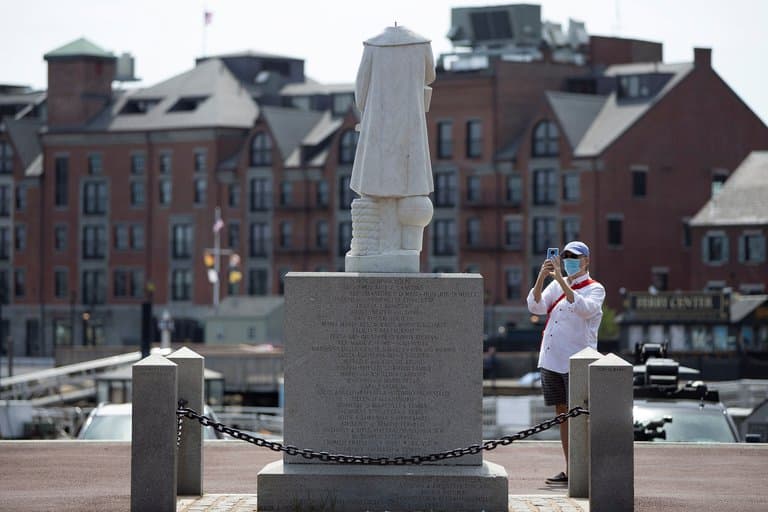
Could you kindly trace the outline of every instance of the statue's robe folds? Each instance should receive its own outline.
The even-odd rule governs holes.
[[[402,197],[427,195],[434,190],[425,114],[426,86],[435,80],[434,62],[430,41],[402,27],[389,27],[380,35],[366,41],[356,81],[355,99],[361,113],[360,134],[356,152],[350,188],[360,195],[383,197]]]

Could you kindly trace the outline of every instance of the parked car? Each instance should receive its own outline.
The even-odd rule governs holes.
[[[103,403],[92,410],[78,433],[77,439],[84,440],[114,440],[131,441],[131,435],[132,403],[115,404]],[[221,439],[225,437],[210,426],[203,427],[204,439]],[[203,415],[216,419],[212,410],[206,404]]]

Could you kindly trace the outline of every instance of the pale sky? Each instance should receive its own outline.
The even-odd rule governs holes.
[[[24,84],[43,89],[47,80],[43,54],[82,36],[113,53],[131,52],[136,60],[136,73],[143,81],[130,86],[154,84],[191,68],[203,51],[209,55],[252,50],[304,58],[306,75],[323,83],[353,82],[362,50],[361,42],[395,21],[431,39],[435,55],[452,49],[445,36],[449,29],[451,7],[513,3],[488,0],[276,0],[0,0],[0,83]],[[768,24],[768,0],[542,0],[542,18],[567,25],[569,17],[586,23],[588,33],[645,39],[664,43],[664,61],[671,62],[692,61],[694,46],[712,47],[714,68],[751,108],[768,124],[768,37],[763,36]],[[212,22],[204,33],[203,12],[206,8],[213,13]]]

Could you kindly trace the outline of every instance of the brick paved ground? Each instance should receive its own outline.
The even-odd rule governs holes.
[[[130,508],[130,447],[129,443],[66,441],[0,441],[0,511],[124,511]],[[768,487],[765,483],[768,472],[768,445],[670,445],[637,443],[635,453],[635,512],[720,512],[724,510],[743,512],[765,512],[768,508]],[[562,456],[559,442],[521,442],[490,452],[486,459],[503,465],[510,475],[509,490],[511,495],[563,500],[565,487],[546,486],[543,479],[562,470]],[[256,474],[267,463],[276,459],[275,453],[231,441],[206,442],[204,488],[208,494],[256,494]]]

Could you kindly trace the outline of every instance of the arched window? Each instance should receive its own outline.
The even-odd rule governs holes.
[[[272,140],[266,133],[261,132],[254,135],[251,142],[250,162],[251,166],[268,166],[272,164]]]
[[[532,156],[536,157],[553,156],[559,156],[559,151],[558,143],[559,141],[559,135],[557,127],[555,123],[550,121],[542,121],[536,125],[533,132],[532,151]]]
[[[358,132],[350,129],[344,132],[341,137],[339,152],[339,164],[348,164],[353,162],[355,156],[356,148],[359,136]]]

